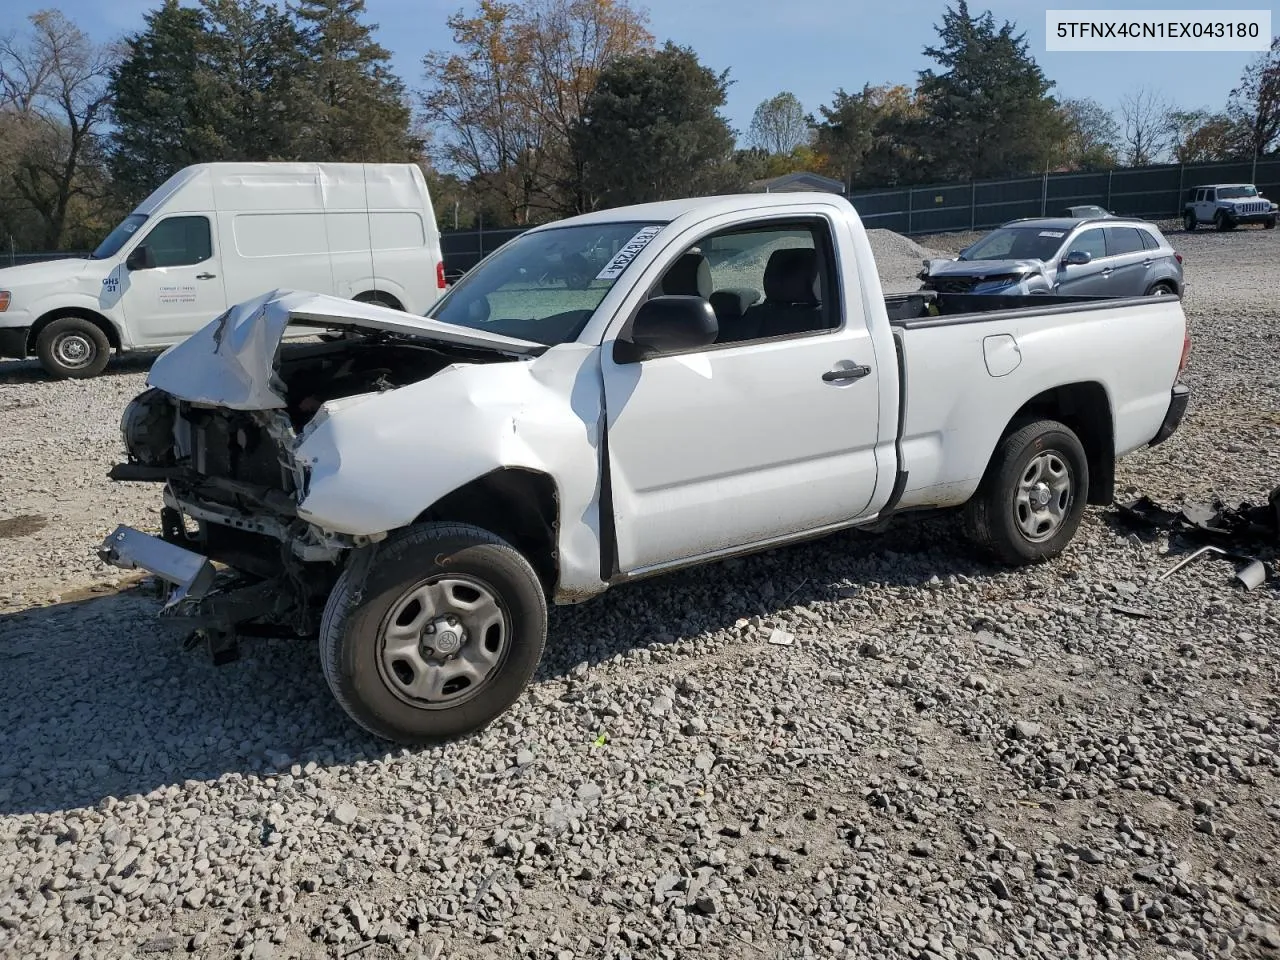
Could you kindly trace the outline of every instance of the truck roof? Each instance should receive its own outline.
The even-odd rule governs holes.
[[[633,221],[655,223],[669,223],[687,214],[696,213],[704,217],[756,208],[762,210],[808,203],[830,205],[834,202],[848,204],[848,200],[840,195],[820,191],[778,193],[745,193],[686,198],[609,208],[560,220],[533,228],[529,232],[573,226]]]

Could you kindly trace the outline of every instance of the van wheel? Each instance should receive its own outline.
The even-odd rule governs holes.
[[[97,376],[106,368],[110,357],[110,344],[106,335],[96,324],[79,317],[61,317],[51,322],[41,330],[36,342],[36,352],[44,371],[58,379],[82,379]]]
[[[975,495],[965,507],[965,527],[970,537],[1005,563],[1017,566],[1049,559],[1061,553],[1075,535],[1087,504],[1089,484],[1088,460],[1078,437],[1070,428],[1057,421],[1042,420],[1025,425],[1002,440]]]
[[[400,310],[404,309],[401,303],[393,295],[377,292],[366,292],[357,295],[354,299],[359,302],[386,307],[391,309]]]
[[[539,578],[527,560],[502,539],[475,526],[454,523],[426,523],[411,527],[379,545],[364,585],[351,584],[348,570],[339,577],[324,610],[319,645],[324,673],[334,697],[353,720],[376,737],[416,746],[453,738],[480,730],[515,704],[532,677],[544,650],[547,625],[546,597]]]

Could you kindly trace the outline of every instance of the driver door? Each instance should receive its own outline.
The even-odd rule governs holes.
[[[718,307],[716,342],[699,350],[629,362],[614,347],[627,328],[620,318],[600,349],[606,406],[607,451],[619,573],[634,573],[738,547],[758,544],[843,523],[859,516],[871,501],[877,479],[880,397],[870,334],[858,298],[848,297],[836,271],[830,223],[822,217],[739,225],[709,236],[661,261],[665,272],[652,294],[698,296]]]
[[[221,269],[209,216],[182,214],[167,217],[157,222],[133,249],[126,260],[120,300],[136,345],[162,345],[180,341],[200,329],[226,310],[227,304]]]

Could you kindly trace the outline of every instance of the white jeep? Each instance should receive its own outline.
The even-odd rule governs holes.
[[[1194,187],[1189,190],[1184,209],[1184,227],[1189,232],[1195,231],[1200,223],[1211,223],[1220,231],[1230,230],[1241,224],[1262,223],[1265,229],[1275,229],[1278,205],[1263,197],[1254,184],[1218,184]]]

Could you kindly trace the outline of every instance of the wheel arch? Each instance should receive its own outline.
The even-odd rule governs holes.
[[[1056,386],[1041,392],[1024,403],[1012,416],[999,437],[998,443],[1030,422],[1045,419],[1061,422],[1077,435],[1085,450],[1090,478],[1087,502],[1092,505],[1107,506],[1114,501],[1115,473],[1114,421],[1110,399],[1105,387],[1096,381],[1083,381]],[[995,457],[994,451],[986,469],[990,469]]]
[[[549,599],[555,594],[559,584],[558,538],[560,497],[554,479],[547,473],[523,467],[501,467],[477,477],[441,497],[417,516],[414,522],[449,521],[472,524],[500,536],[526,557],[536,572]]]
[[[390,308],[403,311],[404,307],[401,299],[389,291],[376,289],[365,289],[353,296],[353,300],[364,303],[378,303],[389,306]]]
[[[118,351],[122,349],[122,341],[119,330],[110,320],[100,313],[85,307],[75,306],[66,306],[46,311],[33,323],[28,334],[26,349],[29,355],[33,354],[39,337],[45,328],[58,319],[66,317],[74,317],[88,321],[100,329],[106,337],[111,348]]]

